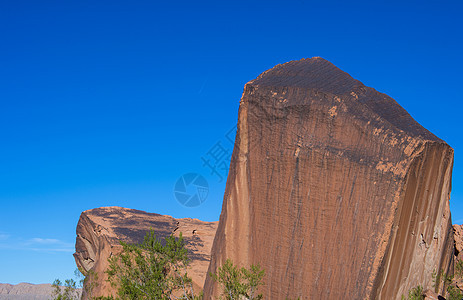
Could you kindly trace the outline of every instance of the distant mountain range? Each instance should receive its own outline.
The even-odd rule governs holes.
[[[6,299],[13,300],[47,300],[51,299],[51,295],[53,288],[51,284],[40,284],[20,283],[16,285],[0,283],[0,300]]]

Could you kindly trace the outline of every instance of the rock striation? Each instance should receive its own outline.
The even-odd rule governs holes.
[[[240,103],[237,134],[218,228],[212,250],[212,258],[209,270],[214,272],[228,257],[242,267],[258,262],[266,270],[265,285],[260,289],[266,299],[398,299],[411,288],[421,284],[425,289],[432,289],[432,270],[442,269],[449,273],[453,272],[453,234],[449,205],[453,159],[453,149],[414,120],[394,99],[363,84],[324,59],[316,57],[277,65],[246,84]],[[204,290],[206,300],[219,294],[217,285],[207,277]]]
[[[210,260],[210,253],[218,222],[205,222],[195,219],[175,219],[171,217],[132,209],[117,207],[103,207],[84,211],[81,215],[77,226],[76,249],[74,256],[78,267],[85,275],[92,274],[83,291],[88,291],[90,286],[94,286],[91,292],[92,297],[116,295],[116,292],[107,281],[107,276],[105,272],[108,266],[108,258],[121,252],[120,240],[131,243],[140,243],[150,228],[154,230],[158,238],[164,238],[172,234],[176,235],[181,232],[185,240],[191,261],[188,270],[188,274],[192,278],[195,291],[199,291],[204,284],[206,273]],[[83,299],[87,299],[89,295],[84,292]]]

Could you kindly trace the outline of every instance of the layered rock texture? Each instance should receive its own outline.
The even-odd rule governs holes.
[[[214,242],[209,271],[215,271],[228,257],[242,267],[258,262],[266,270],[265,283],[261,290],[266,299],[372,299],[398,299],[411,288],[421,284],[425,289],[432,289],[432,271],[440,269],[452,273],[454,241],[449,206],[453,152],[451,147],[421,126],[392,98],[364,85],[322,58],[311,58],[278,65],[246,84],[240,104],[238,127],[218,230]],[[219,294],[216,284],[207,277],[205,287],[206,300]]]
[[[92,283],[96,283],[91,291],[92,297],[116,295],[116,291],[109,285],[105,271],[108,266],[108,259],[111,255],[115,255],[121,252],[120,240],[131,243],[141,243],[148,230],[153,229],[158,238],[164,238],[172,234],[177,235],[181,232],[185,239],[189,257],[191,261],[187,271],[193,282],[195,291],[201,290],[205,280],[207,270],[210,260],[210,253],[218,222],[205,222],[195,219],[175,219],[171,217],[137,210],[118,207],[103,207],[84,211],[81,215],[77,226],[76,251],[74,255],[77,265],[86,275],[90,274],[85,291],[88,291]],[[88,298],[89,294],[84,292],[83,299]]]

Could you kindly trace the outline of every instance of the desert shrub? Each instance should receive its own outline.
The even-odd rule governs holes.
[[[195,296],[193,292],[192,282],[191,278],[187,275],[186,270],[189,261],[182,234],[177,238],[171,235],[162,241],[157,239],[152,230],[149,231],[142,244],[131,244],[120,241],[123,248],[122,253],[114,256],[109,259],[109,267],[106,272],[112,285],[118,288],[118,296],[122,299],[169,299],[173,298],[182,299],[199,299],[200,296]],[[179,293],[183,294],[177,298],[173,295]]]
[[[223,265],[218,268],[217,274],[209,273],[213,280],[219,283],[222,289],[222,295],[225,299],[230,300],[248,299],[250,300],[263,298],[262,294],[257,294],[257,290],[259,286],[263,285],[263,278],[266,272],[258,265],[251,265],[250,269],[236,267],[231,260],[227,259]]]
[[[458,278],[463,278],[463,260],[458,260],[455,264],[455,277]]]
[[[408,294],[408,297],[402,296],[402,300],[422,300],[424,299],[423,288],[422,286],[418,286],[416,287],[411,289]]]
[[[434,270],[432,273],[433,287],[434,287],[436,292],[438,292],[440,285],[443,284],[444,286],[448,286],[452,284],[454,277],[454,276],[446,274],[442,268],[439,273]]]
[[[463,298],[463,294],[462,293],[457,287],[453,285],[449,285],[446,290],[446,299],[449,300],[460,300]]]
[[[98,274],[96,273],[92,270],[91,270],[87,272],[87,276],[83,277],[82,272],[79,272],[82,277],[81,276],[80,282],[81,280],[81,285],[84,291],[82,292],[86,294],[88,299],[92,299],[92,300],[96,299],[101,300],[99,299],[105,299],[100,297],[94,298],[93,294],[94,289],[98,286]],[[77,269],[76,272],[78,271]]]
[[[51,296],[53,300],[76,300],[80,299],[80,291],[76,289],[78,289],[77,283],[75,280],[71,279],[67,279],[64,283],[62,282],[58,279],[56,279],[53,283],[52,285],[53,289],[52,295]]]
[[[437,292],[442,283],[445,288],[445,296],[447,300],[460,300],[463,298],[463,294],[461,290],[457,287],[454,278],[462,278],[463,267],[463,263],[459,261],[455,266],[455,276],[451,275],[446,275],[443,269],[439,272],[433,271],[432,276],[433,282],[433,286]]]

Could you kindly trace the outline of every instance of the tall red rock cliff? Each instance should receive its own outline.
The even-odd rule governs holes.
[[[121,252],[120,240],[131,243],[141,243],[147,232],[152,228],[158,238],[165,238],[171,234],[178,235],[181,231],[185,240],[190,262],[187,272],[192,279],[195,292],[199,292],[204,284],[206,273],[210,259],[210,252],[217,227],[217,222],[205,222],[195,219],[175,219],[170,216],[161,215],[137,210],[119,207],[102,207],[84,211],[81,215],[77,226],[76,249],[74,256],[78,267],[86,276],[91,271],[98,276],[91,275],[86,283],[83,299],[89,299],[88,291],[92,285],[94,286],[91,292],[92,297],[116,295],[117,291],[107,281],[108,258]]]
[[[453,253],[453,237],[449,206],[453,152],[451,147],[421,126],[392,98],[364,85],[322,58],[297,60],[276,66],[245,85],[240,105],[238,127],[218,230],[214,241],[209,271],[215,271],[228,257],[241,266],[259,263],[266,270],[265,285],[261,289],[266,299],[298,298],[307,299],[398,299],[411,288],[421,284],[425,289],[432,288],[432,270],[437,269],[452,273]],[[207,277],[205,287],[206,300],[218,294],[217,286]]]

